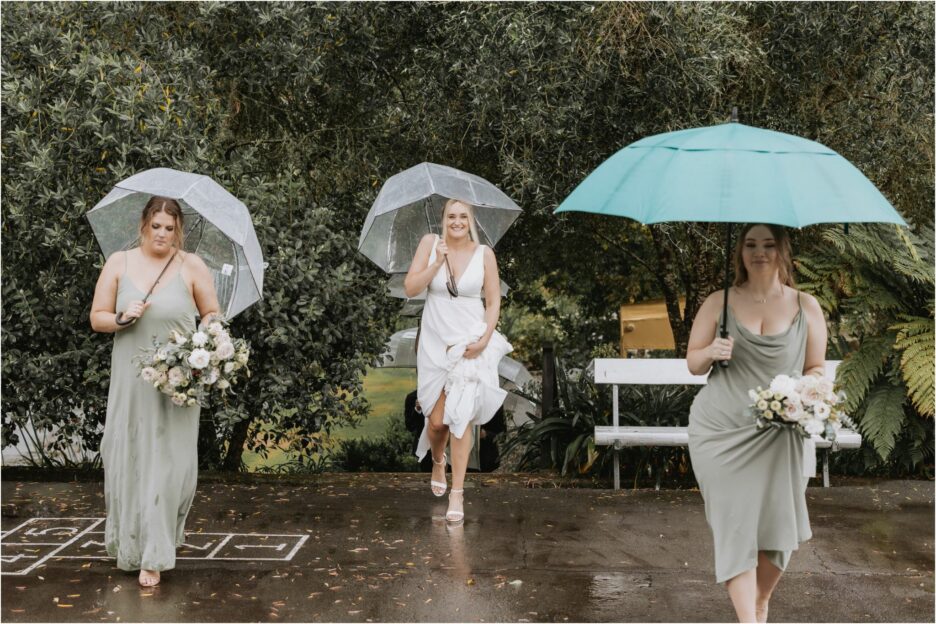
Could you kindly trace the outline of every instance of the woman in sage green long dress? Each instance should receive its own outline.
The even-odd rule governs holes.
[[[140,247],[110,255],[99,277],[92,306],[91,323],[95,331],[115,333],[106,419],[101,448],[105,477],[105,499],[107,510],[105,541],[108,554],[115,557],[120,570],[140,570],[139,583],[145,587],[159,584],[160,572],[175,567],[175,550],[183,541],[185,520],[194,498],[197,476],[198,407],[180,407],[139,377],[133,358],[152,345],[153,338],[166,343],[172,330],[188,333],[194,330],[196,313],[205,319],[219,311],[211,273],[200,257],[181,251],[182,213],[176,201],[156,196],[149,201],[142,214]],[[143,302],[152,285],[152,294]]]
[[[794,550],[811,535],[805,497],[808,478],[803,475],[805,441],[790,428],[758,430],[748,410],[748,391],[759,386],[766,388],[776,375],[823,374],[827,334],[823,312],[814,298],[795,289],[792,277],[792,261],[788,235],[781,226],[755,224],[744,227],[735,252],[735,284],[729,291],[727,326],[730,338],[718,338],[724,291],[714,293],[704,302],[694,321],[687,352],[687,364],[694,375],[711,371],[708,382],[693,402],[689,420],[689,453],[705,504],[706,517],[714,538],[716,582],[725,582],[740,622],[766,622],[769,599]],[[714,364],[721,360],[731,360],[727,369]]]

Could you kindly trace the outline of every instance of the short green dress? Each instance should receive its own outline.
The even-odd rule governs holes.
[[[134,358],[144,348],[151,347],[154,335],[160,342],[166,342],[172,329],[188,333],[194,330],[197,308],[180,272],[149,297],[150,306],[136,324],[115,333],[106,419],[101,448],[105,479],[106,524],[105,539],[108,554],[115,557],[119,568],[125,570],[144,569],[162,571],[175,567],[175,549],[183,543],[185,521],[194,497],[197,479],[197,444],[200,407],[176,407],[171,399],[140,378]],[[119,278],[116,311],[124,311],[132,300],[143,300],[144,294],[127,277],[126,272]]]
[[[788,331],[773,335],[756,335],[738,323],[729,307],[727,327],[734,343],[730,365],[727,369],[713,366],[706,386],[697,394],[690,411],[688,432],[691,463],[704,500],[706,517],[714,538],[716,582],[721,583],[757,566],[758,551],[764,551],[773,564],[784,571],[794,550],[811,536],[805,497],[808,478],[803,476],[804,439],[790,428],[758,430],[747,408],[751,402],[747,392],[759,386],[766,388],[775,376],[802,374],[805,360],[807,325],[801,303],[799,311]]]

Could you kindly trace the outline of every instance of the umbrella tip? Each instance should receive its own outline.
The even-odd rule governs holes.
[[[738,110],[737,106],[733,106],[731,112],[731,116],[730,120],[733,124],[738,122]]]

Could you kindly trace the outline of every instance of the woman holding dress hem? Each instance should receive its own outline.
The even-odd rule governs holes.
[[[702,375],[711,371],[707,384],[697,396],[690,411],[689,446],[691,460],[705,503],[706,516],[715,542],[716,582],[725,582],[740,622],[766,622],[771,595],[798,544],[812,537],[804,495],[809,478],[803,476],[804,441],[790,428],[759,430],[745,409],[750,401],[746,392],[758,386],[766,387],[777,374],[824,374],[827,331],[823,313],[816,299],[795,289],[790,242],[786,231],[778,225],[750,224],[743,229],[734,253],[736,279],[730,291],[727,322],[730,338],[718,338],[724,291],[713,292],[702,305],[693,323],[687,351],[687,366],[693,374]],[[727,369],[713,364],[723,360],[732,362]]]
[[[464,518],[463,485],[472,443],[470,426],[484,424],[493,416],[506,395],[498,386],[497,365],[501,357],[512,349],[508,342],[495,330],[500,310],[500,289],[495,256],[490,248],[479,243],[471,205],[451,198],[445,204],[442,221],[443,237],[428,233],[421,240],[404,283],[407,296],[412,297],[427,289],[417,349],[418,400],[427,417],[416,454],[421,459],[431,450],[433,468],[430,485],[434,495],[443,496],[446,490],[446,445],[451,441],[452,486],[446,519],[456,523]]]

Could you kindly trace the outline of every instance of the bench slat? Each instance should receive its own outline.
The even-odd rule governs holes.
[[[669,358],[660,359],[642,358],[623,359],[619,358],[598,358],[594,361],[594,379],[596,384],[645,385],[665,385],[672,384],[705,385],[708,375],[694,375],[689,372],[685,359]],[[830,379],[834,379],[839,360],[826,360],[826,376]]]
[[[595,445],[612,445],[616,442],[625,447],[642,446],[688,446],[688,427],[629,427],[595,426]],[[859,448],[861,444],[861,434],[848,429],[842,429],[837,436],[838,447],[842,449],[850,449]],[[818,436],[813,436],[817,448],[831,448],[831,443]]]

